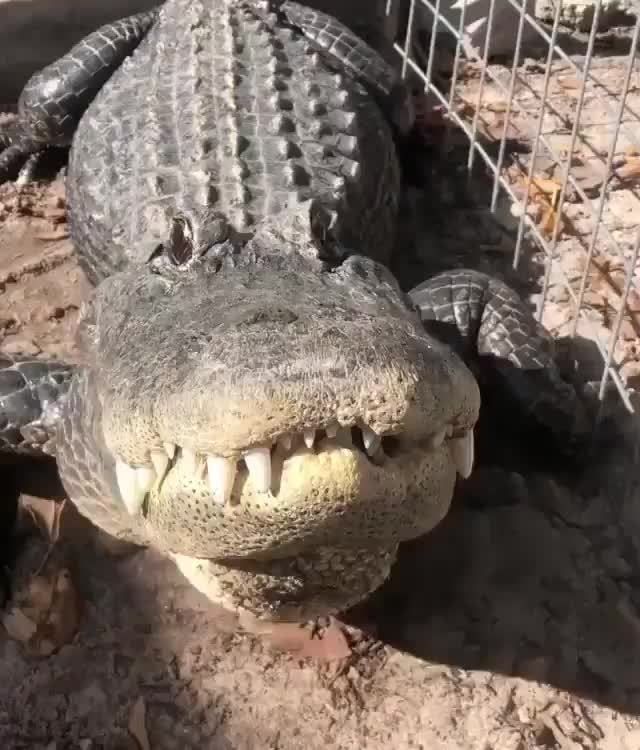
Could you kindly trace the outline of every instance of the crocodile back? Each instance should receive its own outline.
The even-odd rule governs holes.
[[[262,220],[308,198],[320,199],[335,215],[341,244],[352,250],[386,262],[392,248],[397,214],[400,176],[391,130],[381,110],[362,85],[341,70],[338,62],[327,58],[296,30],[284,26],[271,16],[259,18],[254,3],[225,0],[168,0],[147,37],[101,90],[79,123],[70,155],[68,187],[71,233],[86,272],[96,282],[131,263],[144,263],[156,246],[167,238],[168,219],[178,211],[206,207],[221,212],[237,231],[248,232]]]

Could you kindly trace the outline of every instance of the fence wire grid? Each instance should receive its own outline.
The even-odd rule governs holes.
[[[481,159],[493,180],[488,209],[495,213],[500,195],[507,195],[517,230],[512,266],[518,269],[527,240],[544,253],[544,273],[537,311],[538,319],[546,324],[547,311],[562,299],[565,309],[561,333],[571,339],[583,335],[596,343],[603,362],[598,394],[601,401],[614,384],[628,412],[634,412],[632,382],[640,373],[640,299],[637,274],[640,237],[640,69],[636,59],[640,28],[640,15],[628,15],[613,55],[611,44],[602,59],[602,21],[607,9],[602,0],[580,1],[589,29],[579,40],[566,25],[568,2],[556,0],[541,17],[539,0],[456,0],[411,0],[404,5],[404,21],[395,37],[394,49],[401,59],[402,75],[420,83],[426,99],[439,107],[449,128],[460,128],[468,143],[467,169],[471,170]],[[387,23],[397,23],[403,0],[386,0]],[[492,55],[496,35],[502,39],[502,62],[496,64]],[[444,49],[449,50],[445,87],[440,73]],[[516,132],[521,147],[515,157],[508,148]],[[512,15],[505,33],[505,9]],[[487,128],[486,113],[494,117]]]

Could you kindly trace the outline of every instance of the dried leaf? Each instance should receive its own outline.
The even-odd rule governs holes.
[[[543,177],[532,177],[532,185],[544,194],[550,196],[554,197],[561,191],[561,185],[556,180]]]
[[[47,621],[42,628],[42,638],[39,650],[44,655],[51,653],[72,640],[80,626],[81,601],[72,580],[68,569],[63,569],[58,572],[54,587],[54,596]]]
[[[622,180],[628,180],[636,177],[640,177],[640,157],[627,157],[624,164],[616,169],[616,175]]]
[[[23,643],[27,643],[33,636],[37,629],[37,625],[28,617],[24,613],[21,609],[14,607],[3,616],[2,623],[10,638]]]
[[[129,732],[138,744],[141,750],[150,750],[150,745],[146,728],[146,708],[144,699],[141,695],[132,707],[129,718],[128,727]]]
[[[20,499],[20,504],[23,510],[27,512],[42,535],[53,545],[59,537],[61,515],[66,501],[58,501],[27,495],[22,495]]]
[[[65,228],[61,228],[61,229],[57,231],[47,232],[40,232],[35,235],[36,239],[45,242],[56,241],[68,238],[70,235],[69,230]]]
[[[553,206],[548,206],[545,211],[539,227],[542,232],[549,238],[553,236],[557,222],[559,225],[557,231],[558,235],[563,231],[563,223],[561,217],[559,217]]]
[[[53,573],[33,576],[22,591],[17,592],[15,598],[16,604],[3,619],[3,623],[10,637],[28,645],[29,649],[43,656],[48,656],[73,639],[80,623],[81,609],[81,600],[75,589],[68,569],[63,568]]]
[[[307,658],[324,662],[345,659],[351,654],[351,649],[343,632],[336,622],[332,621],[328,627],[322,629],[321,633],[315,634],[308,628],[292,623],[276,623],[271,626],[265,637],[272,646],[279,650],[293,654],[299,658]]]
[[[562,232],[563,226],[563,222],[557,212],[559,195],[561,190],[561,186],[556,180],[540,176],[536,176],[531,179],[529,191],[530,201],[539,207],[541,215],[538,225],[541,231],[548,237],[552,237],[556,222],[559,222],[558,233]],[[527,191],[527,184],[525,179],[521,177],[521,183],[523,191]]]
[[[580,88],[583,82],[578,78],[570,76],[564,76],[562,77],[558,77],[557,80],[559,84],[563,89],[568,90],[576,90]]]

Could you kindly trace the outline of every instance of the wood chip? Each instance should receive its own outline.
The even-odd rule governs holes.
[[[146,707],[143,696],[140,696],[132,707],[129,717],[128,726],[128,730],[139,746],[141,750],[151,750],[146,727]]]

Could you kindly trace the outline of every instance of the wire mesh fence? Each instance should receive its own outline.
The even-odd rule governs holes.
[[[636,59],[640,30],[640,18],[631,11],[619,14],[614,32],[602,22],[612,15],[603,0],[543,3],[536,0],[448,0],[387,0],[386,15],[391,27],[400,28],[393,48],[400,55],[403,75],[418,83],[427,101],[442,111],[446,127],[464,133],[468,171],[484,167],[493,181],[487,205],[492,212],[505,195],[517,224],[512,265],[520,265],[525,247],[531,241],[545,255],[537,317],[557,334],[585,337],[596,343],[602,362],[598,393],[601,401],[614,384],[628,411],[633,412],[633,385],[640,372],[640,298],[637,275],[640,240],[640,68]],[[570,20],[579,10],[582,33],[573,33]]]

